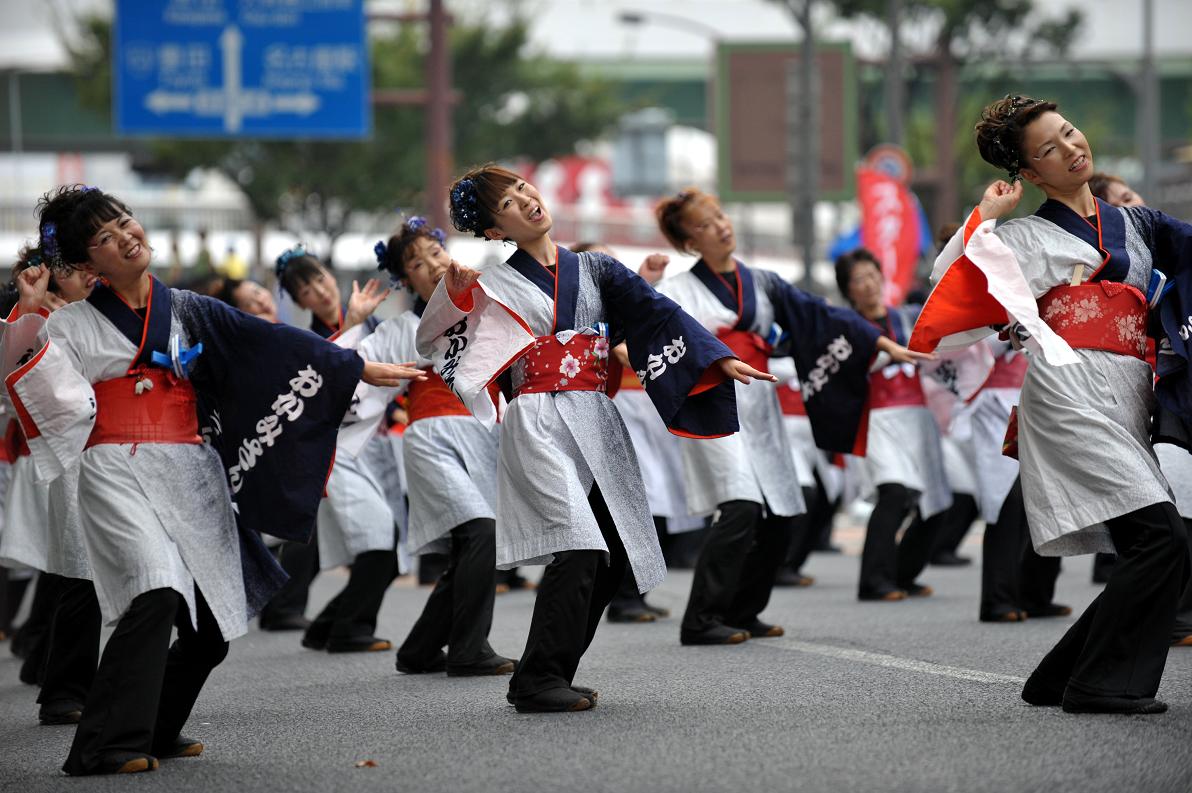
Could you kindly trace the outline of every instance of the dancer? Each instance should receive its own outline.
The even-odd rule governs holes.
[[[496,653],[487,641],[493,618],[496,581],[495,517],[498,441],[497,428],[487,428],[476,420],[436,374],[412,385],[408,392],[409,425],[403,436],[403,452],[410,503],[410,552],[447,551],[448,561],[414,626],[396,654],[396,670],[410,674],[446,671],[449,677],[512,674],[516,662]],[[376,244],[378,264],[416,296],[413,309],[383,324],[361,345],[371,351],[404,359],[416,357],[416,333],[426,306],[452,261],[444,245],[445,233],[428,225],[424,218],[412,217],[386,242]]]
[[[520,712],[588,710],[595,702],[595,692],[572,685],[576,669],[629,563],[641,592],[658,585],[665,570],[631,442],[613,402],[606,396],[610,344],[626,338],[629,358],[663,419],[673,431],[696,436],[722,436],[736,431],[734,390],[728,379],[772,378],[742,362],[675,305],[615,260],[600,254],[574,254],[551,241],[552,218],[535,187],[508,169],[490,165],[471,170],[451,187],[451,212],[455,228],[479,237],[513,242],[518,248],[507,261],[478,272],[452,264],[426,310],[418,334],[419,350],[478,418],[490,424],[495,411],[485,388],[497,375],[511,403],[503,421],[498,472],[497,565],[548,562],[538,590],[527,645],[511,682],[509,698]]]
[[[375,636],[377,617],[388,587],[400,572],[397,554],[399,524],[376,472],[365,456],[341,452],[336,454],[324,499],[319,506],[317,531],[317,564],[323,571],[350,565],[349,577],[343,588],[325,606],[305,630],[301,642],[303,647],[335,653],[388,651],[393,647],[391,641]],[[333,275],[300,245],[281,253],[276,262],[277,280],[299,307],[311,311],[311,331],[325,338],[336,338],[359,325],[365,338],[380,324],[371,314],[390,290],[380,289],[378,280],[371,278],[362,291],[353,281],[353,293],[346,307],[341,302],[340,291]],[[374,435],[367,443],[383,445],[388,453],[388,442]]]
[[[797,369],[816,399],[804,398],[817,440],[836,435],[837,451],[854,448],[865,397],[865,366],[878,349],[903,362],[920,358],[881,334],[854,311],[836,308],[787,284],[774,273],[748,268],[733,256],[736,244],[733,226],[715,197],[693,188],[661,201],[655,211],[661,231],[677,250],[701,256],[692,269],[659,282],[659,291],[675,300],[708,330],[717,334],[739,357],[764,370],[774,343],[785,333],[798,340],[793,349]],[[759,616],[768,603],[777,572],[791,544],[794,517],[806,512],[774,387],[738,391],[742,429],[738,436],[712,441],[686,441],[683,448],[690,510],[696,514],[716,513],[699,558],[680,634],[680,642],[687,645],[732,644],[751,638],[782,636],[783,627],[763,622]]]
[[[204,746],[179,734],[209,673],[226,655],[229,640],[245,632],[247,620],[280,584],[281,574],[260,541],[257,530],[284,537],[309,532],[332,452],[332,440],[358,379],[390,385],[418,370],[370,362],[302,333],[247,317],[213,300],[167,288],[148,273],[151,252],[145,232],[122,201],[95,188],[70,185],[45,195],[39,206],[39,240],[49,267],[31,267],[18,276],[20,303],[3,328],[0,351],[7,386],[40,476],[50,480],[79,465],[78,503],[102,617],[117,628],[106,644],[63,770],[74,775],[152,770],[161,758],[198,755]],[[106,280],[86,299],[43,314],[51,270],[83,269]],[[196,400],[207,405],[213,447],[201,442]],[[234,516],[229,491],[235,492],[239,518]],[[175,624],[180,638],[168,646]]]
[[[1148,302],[1159,295],[1158,262],[1175,273],[1186,267],[1192,227],[1144,207],[1114,208],[1095,198],[1088,187],[1094,160],[1088,140],[1050,102],[1014,95],[985,107],[975,133],[981,157],[1007,173],[1012,182],[994,181],[966,223],[937,259],[935,288],[917,325],[912,345],[916,350],[961,345],[983,335],[989,325],[1014,324],[1007,334],[1033,351],[1022,387],[1017,426],[1022,490],[1034,546],[1041,555],[1065,555],[1116,550],[1120,560],[1106,587],[1032,673],[1021,696],[1032,705],[1061,705],[1068,712],[1161,713],[1167,706],[1154,698],[1162,675],[1180,594],[1187,576],[1187,537],[1147,435],[1154,396],[1152,371],[1145,359]],[[1041,188],[1048,198],[1033,215],[993,225],[1022,199],[1021,177]]]

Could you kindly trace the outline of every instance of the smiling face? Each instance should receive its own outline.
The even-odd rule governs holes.
[[[244,281],[238,285],[233,293],[232,298],[237,308],[247,313],[274,323],[278,321],[276,313],[276,305],[272,293],[262,285],[252,281]]]
[[[553,225],[553,221],[536,188],[524,180],[518,180],[503,192],[492,211],[495,225],[484,232],[487,239],[496,240],[504,239],[520,244],[537,239],[548,233]]]
[[[680,224],[686,235],[685,243],[689,249],[695,251],[704,259],[710,261],[719,261],[730,256],[735,250],[735,232],[731,221],[716,201],[709,198],[698,202],[686,208]]]
[[[341,297],[339,288],[334,278],[321,265],[318,270],[318,274],[298,286],[294,297],[299,306],[310,311],[321,319],[338,314],[341,306]]]
[[[97,273],[110,279],[122,281],[142,275],[149,266],[151,259],[151,250],[147,244],[144,229],[132,216],[122,212],[118,217],[103,223],[87,242],[88,257],[87,268],[92,274]]]
[[[881,316],[884,297],[884,282],[879,266],[869,260],[859,260],[854,263],[850,271],[847,286],[847,298],[857,311],[867,317]]]
[[[1028,125],[1024,131],[1022,147],[1022,177],[1043,189],[1061,193],[1070,193],[1088,182],[1094,172],[1092,154],[1087,140],[1082,133],[1057,112],[1051,111],[1042,114]]]
[[[449,254],[439,241],[423,235],[410,242],[405,253],[405,277],[407,285],[424,301],[428,301],[445,273],[451,261]]]

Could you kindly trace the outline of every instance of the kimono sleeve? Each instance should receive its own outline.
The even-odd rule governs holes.
[[[486,387],[535,343],[536,338],[524,321],[508,307],[511,303],[482,278],[467,296],[470,306],[465,310],[456,305],[447,294],[445,282],[440,282],[423,313],[416,335],[416,347],[419,355],[430,361],[444,382],[482,424],[490,428],[496,424],[496,409]]]
[[[361,381],[357,385],[339,431],[337,445],[338,451],[357,458],[384,418],[388,407],[394,397],[405,391],[406,386],[390,387],[373,386]],[[354,340],[355,348],[363,360],[391,363],[402,363],[415,359],[412,330],[401,317],[385,320],[368,336]]]
[[[1163,335],[1157,348],[1155,394],[1160,407],[1152,428],[1154,442],[1170,442],[1192,450],[1192,304],[1192,226],[1145,206],[1127,209],[1128,216],[1150,247],[1154,266],[1168,277],[1167,288],[1158,303],[1158,313]]]
[[[623,335],[627,344],[630,361],[651,401],[669,430],[676,435],[698,438],[722,437],[738,431],[735,383],[710,367],[720,359],[736,357],[731,350],[673,301],[658,292],[639,276],[611,257],[596,255],[604,304],[611,317],[617,335]]]
[[[28,314],[0,325],[0,368],[4,375],[6,388],[14,408],[14,412],[27,441],[38,479],[51,482],[78,463],[94,425],[96,410],[94,392],[68,339],[53,330],[55,325],[39,314]]]
[[[801,390],[817,447],[833,452],[850,453],[856,447],[868,399],[868,369],[875,355],[880,331],[853,310],[832,306],[822,298],[799,290],[772,273],[756,271],[774,308],[776,322],[790,335],[792,356],[801,380]]]

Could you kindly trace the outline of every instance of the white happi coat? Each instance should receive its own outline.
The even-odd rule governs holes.
[[[424,417],[411,423],[401,438],[409,501],[409,524],[408,547],[412,554],[446,552],[448,535],[455,528],[475,519],[496,519],[498,429],[484,426],[471,415]],[[398,362],[417,360],[416,335],[421,318],[412,310],[384,322],[360,344],[361,353],[368,359]],[[429,366],[425,358],[418,365]]]
[[[56,480],[78,465],[77,494],[83,537],[104,622],[114,624],[138,595],[160,588],[175,589],[187,603],[193,624],[196,617],[195,587],[200,588],[225,640],[245,633],[248,615],[240,558],[240,546],[226,479],[218,454],[207,444],[102,444],[83,450],[94,420],[93,383],[125,377],[138,349],[89,303],[83,300],[55,311],[48,319],[30,314],[5,327],[0,354],[6,376],[29,351],[41,351],[9,381],[10,394],[22,403],[42,435],[30,439],[31,456],[41,479]],[[174,312],[171,331],[188,347],[192,343]]]
[[[799,515],[806,511],[774,384],[756,380],[747,386],[735,383],[740,431],[733,435],[715,439],[681,439],[689,512],[698,515],[711,514],[722,502],[742,500],[765,505],[770,513],[783,516]],[[727,307],[689,270],[664,279],[657,285],[658,291],[673,300],[713,334],[736,325],[737,313]],[[756,294],[755,322],[749,331],[768,337],[774,324],[774,311],[767,293],[768,284],[779,277],[771,272],[751,268]]]
[[[1035,301],[1056,286],[1069,284],[1076,264],[1083,265],[1086,276],[1101,267],[1102,255],[1092,246],[1044,218],[1034,215],[1009,221],[995,228],[992,220],[981,223],[965,243],[963,226],[937,258],[933,280],[938,280],[962,253],[987,276],[990,292],[1030,334],[1026,347],[1033,352],[1020,396],[1018,425],[1021,482],[1033,543],[1041,555],[1068,555],[1115,551],[1105,521],[1157,503],[1173,500],[1148,436],[1154,400],[1152,367],[1144,360],[1103,350],[1073,349],[1041,321]],[[1125,282],[1146,293],[1152,270],[1150,249],[1124,209],[1113,209],[1123,213],[1130,268]],[[941,346],[958,346],[988,331],[975,331],[945,339]]]
[[[498,462],[496,550],[498,568],[550,563],[554,553],[571,550],[609,550],[587,498],[594,484],[598,486],[624,546],[640,592],[648,591],[664,580],[665,568],[633,445],[619,412],[605,393],[596,391],[564,391],[556,393],[527,393],[512,400],[502,422]],[[426,309],[417,335],[418,351],[441,372],[449,356],[453,363],[453,388],[476,417],[490,427],[497,413],[484,386],[531,347],[535,337],[550,335],[554,326],[554,303],[538,287],[504,261],[483,268],[471,313],[460,310],[451,300],[441,282]],[[609,318],[601,289],[605,268],[625,266],[600,254],[580,253],[575,330],[592,329]],[[456,327],[467,345],[449,340],[444,333]]]
[[[37,481],[35,462],[26,454],[11,464],[11,476],[4,500],[5,531],[0,532],[0,564],[9,567],[24,567],[69,578],[88,579],[92,577],[77,504],[78,466],[73,466],[52,482]]]

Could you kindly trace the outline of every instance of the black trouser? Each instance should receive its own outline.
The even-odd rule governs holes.
[[[106,755],[149,754],[166,750],[176,741],[211,670],[224,660],[229,647],[201,593],[196,588],[197,632],[193,626],[184,600],[173,589],[157,589],[135,597],[106,644],[63,770],[72,774],[95,773]],[[170,645],[171,630],[177,626],[178,640]]]
[[[719,504],[717,517],[708,531],[708,536],[694,570],[691,592],[681,627],[683,633],[703,632],[721,625],[749,628],[768,603],[777,571],[785,558],[791,542],[792,519],[784,516],[763,516],[763,505],[750,501],[734,500]]]
[[[28,617],[14,638],[14,652],[25,659],[19,674],[21,680],[26,683],[40,685],[44,676],[45,661],[48,644],[47,640],[62,587],[67,579],[53,574],[39,573],[34,586],[33,598]]]
[[[1101,593],[1040,663],[1031,680],[1055,693],[1065,690],[1083,697],[1152,698],[1157,692],[1167,655],[1178,602],[1188,575],[1188,541],[1184,524],[1172,503],[1166,501],[1106,521],[1118,555],[1118,565]]]
[[[1092,573],[1094,583],[1106,582],[1112,574],[1117,557],[1114,553],[1098,553],[1094,555],[1093,569]]]
[[[939,521],[927,522],[915,519],[907,529],[899,547],[897,532],[916,508],[919,493],[898,484],[878,485],[878,499],[868,523],[862,554],[859,593],[860,597],[878,597],[911,584],[925,566],[932,546],[931,538]]]
[[[639,591],[632,569],[627,565],[621,582],[609,604],[610,609],[624,611],[645,611],[645,598]]]
[[[550,689],[571,687],[580,659],[593,639],[602,614],[623,578],[627,555],[611,515],[597,486],[593,485],[588,500],[608,549],[608,565],[603,551],[581,550],[559,552],[545,569],[537,590],[535,604],[526,646],[510,683],[510,692],[515,699],[532,696]]]
[[[319,561],[317,537],[313,536],[309,543],[290,541],[284,542],[277,551],[278,563],[290,578],[260,612],[260,620],[263,627],[287,618],[304,616],[308,601],[310,585],[319,571]]]
[[[932,552],[932,556],[943,553],[950,553],[955,555],[979,513],[976,497],[965,493],[953,493],[953,505],[947,510]]]
[[[344,587],[322,610],[307,630],[309,636],[324,637],[331,641],[373,635],[376,629],[377,617],[388,587],[397,576],[398,568],[396,553],[392,550],[366,551],[357,555],[351,567],[348,581]]]
[[[831,539],[834,517],[840,505],[841,498],[840,494],[834,499],[829,499],[825,487],[818,471],[813,471],[816,482],[816,497],[814,505],[809,507],[808,518],[810,532],[817,537],[813,550],[820,550],[825,551],[832,548]]]
[[[654,515],[653,519],[666,565],[670,569],[693,569],[707,533],[706,527],[673,534],[669,532],[667,518]]]
[[[1172,641],[1178,641],[1192,634],[1192,580],[1184,588],[1179,602],[1175,626],[1173,630]],[[1189,537],[1189,550],[1192,555],[1192,520],[1182,519]]]
[[[37,700],[41,704],[65,701],[81,704],[85,702],[95,676],[100,654],[101,613],[93,583],[88,580],[65,578],[63,582],[59,599],[45,644],[47,648],[42,688]]]
[[[1060,557],[1043,557],[1035,552],[1031,542],[1020,480],[1016,479],[1002,506],[996,523],[987,527],[983,541],[982,584],[980,616],[988,619],[1021,609],[1032,611],[1050,605],[1054,601],[1055,587],[1060,569]]]
[[[473,665],[492,657],[494,653],[487,640],[492,624],[495,593],[495,520],[483,518],[462,524],[451,531],[447,568],[439,578],[426,603],[421,614],[398,651],[403,662],[413,667],[426,667],[434,660],[445,644],[448,648],[447,668]]]
[[[817,501],[820,495],[814,487],[802,487],[806,511],[802,514],[791,518],[791,540],[785,564],[792,570],[799,572],[819,542],[820,537],[818,532],[812,530],[811,519],[812,513],[817,507]]]

